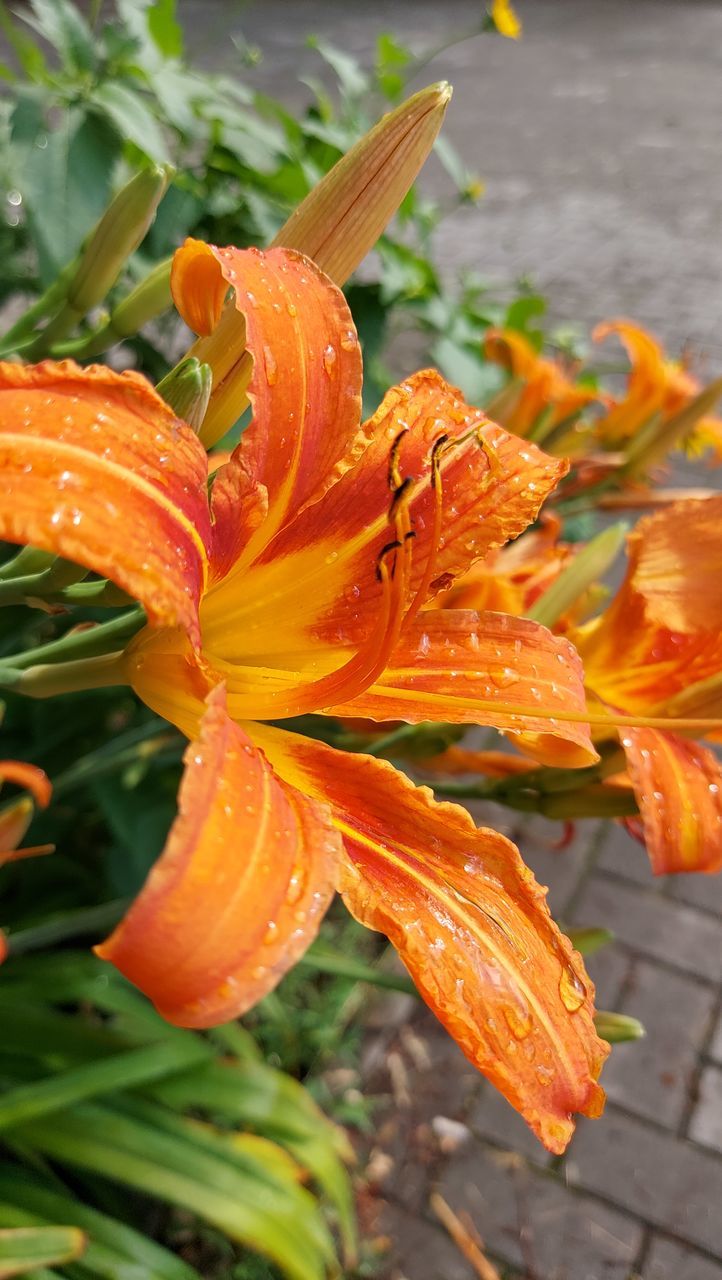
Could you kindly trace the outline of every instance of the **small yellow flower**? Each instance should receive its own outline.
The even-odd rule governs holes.
[[[490,15],[499,34],[512,39],[518,39],[522,32],[522,24],[512,5],[510,0],[492,0],[489,10]]]

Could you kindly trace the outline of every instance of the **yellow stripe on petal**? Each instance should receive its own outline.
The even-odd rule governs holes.
[[[422,995],[473,1064],[493,1081],[551,1151],[563,1152],[574,1130],[573,1112],[597,1116],[605,1096],[596,1081],[608,1049],[594,1033],[593,990],[581,960],[551,920],[542,890],[524,865],[515,846],[495,831],[476,829],[468,813],[455,805],[436,804],[427,788],[416,788],[388,763],[364,756],[353,756],[283,731],[253,726],[252,734],[282,778],[330,807],[334,824],[343,837],[347,858],[341,889],[348,907],[361,922],[388,935],[410,971]]]
[[[639,808],[645,842],[654,873],[658,875],[683,872],[716,872],[722,868],[722,768],[718,759],[709,749],[675,734],[652,729],[629,729],[624,730],[621,739]]]
[[[399,719],[413,724],[431,720],[462,724],[489,725],[509,733],[520,748],[544,764],[565,767],[585,766],[599,758],[590,740],[588,724],[583,723],[586,707],[581,663],[571,644],[536,623],[509,615],[458,610],[423,611],[403,635],[382,677],[355,700],[329,709],[329,714],[345,717],[362,717],[380,721]],[[576,710],[581,722],[554,721],[554,713],[564,714]]]

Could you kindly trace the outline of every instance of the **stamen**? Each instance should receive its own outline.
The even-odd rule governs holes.
[[[398,489],[402,483],[402,479],[399,468],[399,455],[402,442],[404,437],[408,433],[409,427],[404,427],[397,435],[392,445],[389,456],[388,475],[388,487],[394,491]]]
[[[404,626],[409,625],[415,618],[428,596],[431,583],[436,575],[436,565],[442,530],[443,508],[443,499],[441,465],[441,459],[448,444],[449,437],[444,433],[435,442],[431,451],[431,486],[434,503],[434,511],[430,542],[429,552],[423,574],[415,595],[404,620]]]

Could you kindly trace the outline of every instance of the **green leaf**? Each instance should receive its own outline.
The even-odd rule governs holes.
[[[352,1160],[353,1153],[344,1131],[329,1121],[300,1083],[284,1073],[259,1062],[215,1062],[153,1084],[150,1089],[153,1096],[174,1107],[200,1109],[214,1117],[222,1117],[226,1122],[247,1127],[282,1144],[317,1181],[337,1211],[345,1247],[353,1252],[355,1233],[351,1184],[343,1162]]]
[[[42,103],[35,97],[27,94],[20,97],[11,120],[11,160],[14,184],[23,195],[30,232],[38,255],[40,272],[44,284],[52,281],[77,252],[84,238],[97,221],[107,204],[112,170],[118,154],[117,136],[100,119],[77,108],[66,111],[58,128],[51,130],[46,127]]]
[[[25,20],[39,32],[47,42],[55,48],[64,64],[71,70],[85,72],[92,70],[96,64],[92,33],[77,5],[68,0],[30,0],[34,16],[26,15]]]
[[[106,1093],[114,1089],[138,1087],[152,1080],[206,1060],[212,1055],[212,1049],[199,1037],[181,1040],[171,1039],[157,1045],[135,1049],[78,1067],[49,1078],[7,1090],[0,1099],[0,1132],[39,1115],[47,1115],[82,1099]]]
[[[29,1272],[40,1266],[65,1263],[79,1257],[85,1246],[85,1235],[75,1227],[63,1226],[45,1226],[0,1229],[0,1280]]]
[[[44,1183],[38,1175],[6,1163],[0,1166],[0,1198],[24,1212],[24,1221],[32,1214],[48,1222],[68,1224],[86,1233],[89,1239],[84,1262],[91,1268],[94,1276],[109,1276],[116,1280],[137,1274],[145,1280],[199,1280],[198,1273],[184,1261],[133,1228],[82,1203],[77,1197],[64,1194],[54,1186]],[[115,1260],[115,1270],[101,1270],[102,1261]]]
[[[376,74],[379,85],[382,91],[389,99],[393,100],[400,96],[405,87],[406,78],[402,73],[403,69],[411,62],[412,55],[406,47],[400,44],[388,33],[382,33],[377,37],[376,52]]]
[[[11,47],[20,66],[30,81],[36,83],[43,83],[48,81],[48,67],[42,52],[36,43],[19,29],[8,13],[5,0],[0,0],[0,28]]]
[[[253,1161],[234,1152],[232,1139],[215,1141],[202,1127],[150,1106],[134,1106],[132,1115],[107,1105],[81,1104],[66,1111],[18,1126],[13,1136],[49,1157],[102,1175],[196,1213],[234,1239],[270,1256],[292,1280],[324,1280],[330,1244],[319,1245],[320,1224],[313,1196],[291,1181],[286,1184]]]
[[[96,88],[89,96],[88,102],[105,116],[125,140],[132,142],[142,153],[157,164],[165,164],[170,162],[169,152],[161,130],[152,112],[139,94],[120,83],[105,83]]]
[[[112,893],[125,897],[136,893],[142,885],[150,869],[162,850],[169,830],[176,813],[176,796],[164,788],[159,789],[158,779],[142,782],[131,790],[114,780],[96,784],[92,789],[116,842],[115,847],[109,850],[107,862]]]
[[[362,98],[370,91],[369,76],[363,71],[356,58],[344,52],[328,41],[318,36],[312,36],[307,39],[307,44],[318,52],[323,59],[336,75],[343,93],[350,98]]]
[[[176,19],[176,0],[156,0],[147,10],[147,22],[149,32],[157,47],[161,53],[170,58],[181,58],[183,53],[183,31]]]

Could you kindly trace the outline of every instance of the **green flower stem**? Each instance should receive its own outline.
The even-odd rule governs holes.
[[[77,259],[64,268],[60,275],[52,283],[4,334],[0,340],[0,347],[3,355],[18,349],[19,343],[27,337],[37,321],[53,310],[64,298],[66,288],[77,266]]]
[[[45,664],[31,667],[25,670],[4,666],[0,667],[0,686],[26,696],[34,698],[45,698],[67,693],[111,686],[129,684],[122,667],[123,652],[119,651],[102,656],[53,664]]]
[[[84,317],[85,311],[76,307],[66,299],[54,317],[36,337],[26,353],[28,359],[35,360],[46,356],[52,346],[60,341],[79,324]]]
[[[556,792],[542,792],[533,789],[495,788],[470,784],[433,781],[434,790],[440,795],[457,799],[482,799],[489,800],[520,812],[538,813],[551,819],[564,819],[633,816],[639,812],[633,792],[609,789],[599,784],[572,790]]]
[[[73,630],[56,640],[2,659],[2,665],[17,670],[24,670],[29,667],[58,661],[63,662],[75,659],[95,657],[117,651],[120,645],[125,645],[145,623],[145,613],[139,607],[131,612],[125,613],[109,621],[81,631]]]

